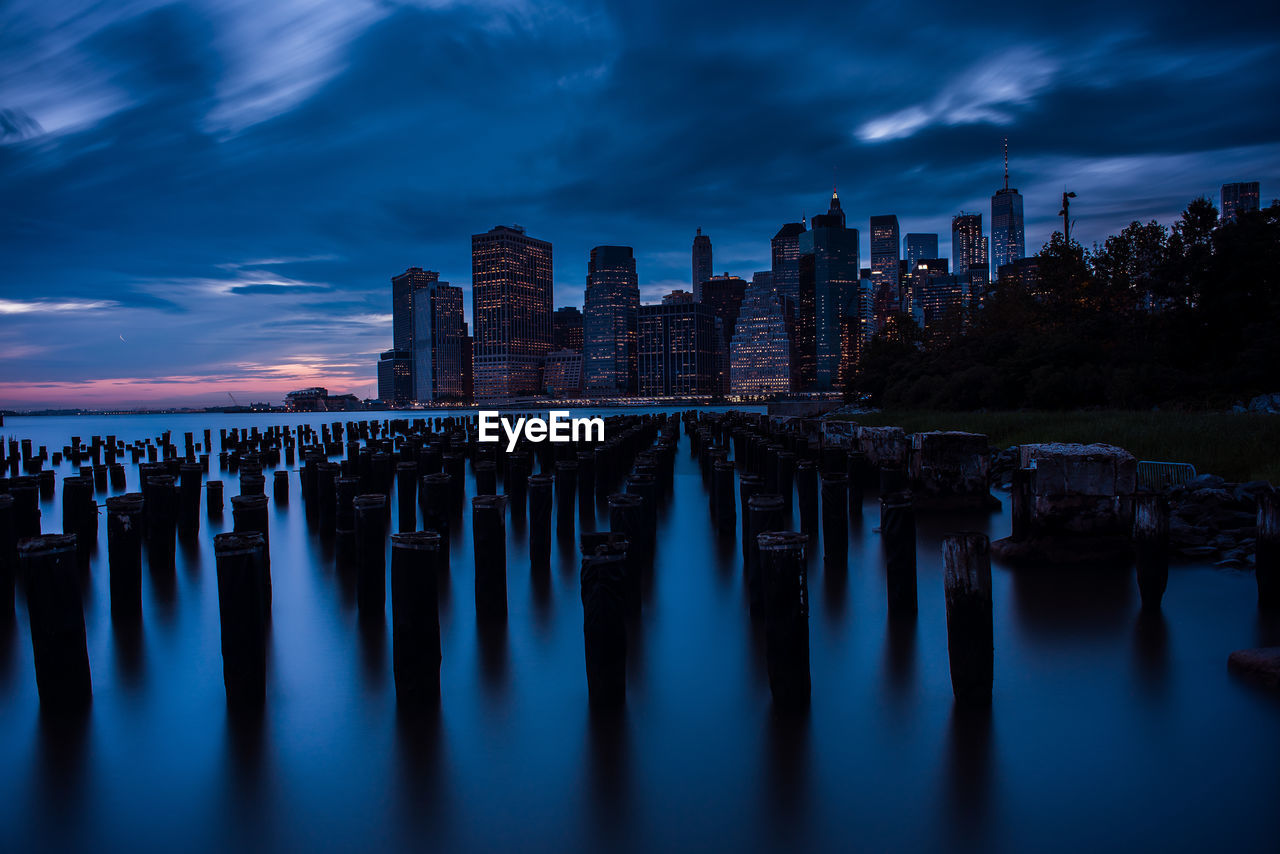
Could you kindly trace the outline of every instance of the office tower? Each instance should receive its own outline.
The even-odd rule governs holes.
[[[463,394],[464,400],[474,400],[474,339],[469,330],[469,325],[464,321],[463,328],[462,359],[462,369],[461,373]]]
[[[799,302],[799,239],[801,234],[805,232],[807,226],[802,222],[784,223],[771,241],[771,248],[773,289],[781,297],[791,301],[793,309]]]
[[[417,267],[411,267],[401,274],[392,277],[393,321],[393,349],[402,350],[412,350],[414,334],[413,319],[414,299],[418,292],[426,289],[440,278],[438,273]]]
[[[591,250],[588,268],[583,317],[583,356],[584,386],[588,392],[613,395],[633,393],[636,389],[637,318],[639,307],[639,295],[635,261],[631,247],[621,246],[598,246]]]
[[[935,258],[939,257],[938,246],[938,235],[934,233],[908,233],[904,239],[904,253],[908,272],[913,271],[918,261],[927,258]]]
[[[1220,197],[1220,219],[1222,223],[1234,222],[1239,214],[1250,211],[1258,211],[1260,207],[1260,183],[1256,182],[1247,182],[1227,183],[1222,185]]]
[[[711,277],[713,268],[712,257],[712,246],[709,236],[702,234],[702,230],[699,226],[692,247],[692,286],[695,301],[701,301],[701,288],[704,281]]]
[[[769,280],[757,278],[748,289],[740,308],[730,346],[730,393],[739,396],[764,396],[790,393],[792,375],[790,342],[782,299],[773,292]],[[768,274],[756,273],[757,277]]]
[[[878,290],[883,290],[889,287],[887,283],[873,279],[871,275],[863,275],[860,280],[857,289],[851,293],[843,309],[840,322],[841,338],[841,357],[838,382],[841,388],[848,388],[853,380],[868,343],[876,328],[875,307],[875,295]]]
[[[579,309],[573,306],[556,309],[553,315],[553,349],[557,350],[566,349],[581,353],[583,349],[583,315]]]
[[[893,292],[897,293],[899,285],[898,277],[900,256],[900,234],[898,221],[896,215],[884,215],[870,217],[871,277],[877,284],[890,284]]]
[[[574,350],[564,349],[550,352],[546,357],[543,375],[544,389],[548,395],[555,397],[576,396],[582,389],[582,380],[583,354]]]
[[[1017,190],[1009,187],[1008,160],[1008,148],[1006,139],[1004,165],[1004,186],[991,197],[991,268],[996,269],[1005,264],[1010,263],[1025,256],[1023,201]]]
[[[457,399],[463,396],[462,377],[463,321],[463,299],[462,290],[445,282],[432,281],[416,291],[413,301],[413,338],[411,351],[413,359],[413,399],[424,402],[445,399]]]
[[[666,303],[659,305],[643,305],[639,312],[639,343],[638,366],[640,394],[644,396],[710,396],[716,393],[716,318],[709,308],[699,303]]]
[[[748,285],[743,279],[726,273],[720,276],[713,276],[704,282],[701,303],[708,306],[716,317],[716,323],[720,336],[717,346],[717,363],[718,393],[728,394],[730,383],[730,354],[729,349],[741,304]]]
[[[964,277],[973,271],[973,275],[985,277],[988,268],[987,259],[987,242],[982,230],[982,215],[962,212],[952,219],[952,233],[953,273]]]
[[[677,289],[662,297],[661,304],[690,304],[695,301],[692,293],[681,289]]]
[[[750,288],[761,288],[769,293],[774,291],[772,271],[757,271],[753,273]]]
[[[796,331],[801,390],[829,391],[837,388],[841,355],[841,319],[844,308],[860,284],[859,230],[847,228],[837,192],[833,191],[828,213],[813,217],[810,230],[801,234],[799,240],[799,304],[797,312]]]
[[[393,405],[405,405],[413,400],[412,350],[393,349],[382,352],[378,365],[378,398],[384,402]]]
[[[922,271],[912,289],[912,318],[923,332],[924,340],[931,345],[943,343],[960,334],[970,321],[976,291],[968,277],[954,274],[939,273],[929,274]]]
[[[473,346],[475,394],[477,398],[500,398],[537,393],[541,388],[540,375],[544,358],[552,343],[552,244],[529,237],[521,226],[496,226],[487,233],[472,235]]]

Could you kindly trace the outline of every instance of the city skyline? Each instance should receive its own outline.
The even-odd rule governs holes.
[[[580,305],[589,249],[596,244],[634,246],[643,303],[690,284],[689,245],[698,227],[714,242],[714,271],[744,277],[771,268],[769,241],[783,223],[820,213],[835,167],[849,226],[860,229],[860,258],[871,258],[869,218],[896,214],[901,233],[939,233],[941,257],[951,257],[949,220],[962,210],[980,212],[990,235],[991,197],[1003,184],[1003,143],[1009,139],[1011,181],[1025,203],[1025,252],[1033,255],[1057,227],[1060,193],[1073,190],[1073,236],[1087,247],[1135,220],[1169,222],[1197,195],[1217,200],[1223,183],[1259,181],[1265,207],[1280,180],[1280,119],[1262,106],[1276,86],[1274,11],[1204,20],[1166,5],[1105,10],[1106,29],[1087,23],[1097,10],[1065,23],[1041,10],[988,8],[975,14],[928,4],[877,11],[799,5],[785,21],[749,11],[653,4],[644,10],[513,3],[419,8],[328,3],[283,5],[270,23],[213,0],[133,9],[15,8],[6,28],[22,36],[0,47],[0,184],[11,199],[0,232],[6,268],[0,279],[0,407],[227,404],[228,396],[279,399],[284,391],[314,385],[373,397],[373,363],[390,342],[387,278],[419,265],[470,291],[468,235],[517,222],[556,246],[553,306]],[[691,26],[715,31],[718,43],[653,62],[669,32]],[[652,133],[625,135],[619,115],[651,124]],[[925,36],[938,48],[926,61],[908,48]],[[883,39],[856,38],[872,16]]]

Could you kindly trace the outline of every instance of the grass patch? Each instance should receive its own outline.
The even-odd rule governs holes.
[[[954,430],[986,434],[992,445],[1003,448],[1009,445],[1040,442],[1106,443],[1125,448],[1139,459],[1191,463],[1199,473],[1217,474],[1231,481],[1265,480],[1280,484],[1280,417],[1260,414],[1107,411],[1046,412],[1042,411],[978,412],[910,411],[881,412],[844,416],[867,426],[898,426],[909,432],[936,430]]]

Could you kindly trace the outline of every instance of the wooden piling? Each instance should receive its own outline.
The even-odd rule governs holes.
[[[14,615],[15,585],[18,567],[15,513],[15,502],[11,494],[0,493],[0,623],[12,620]]]
[[[441,536],[435,531],[398,532],[391,535],[391,569],[394,678],[398,703],[407,707],[424,707],[438,702],[441,649],[438,604],[438,579]]]
[[[983,706],[991,703],[994,670],[993,629],[989,543],[986,534],[968,532],[949,535],[943,539],[944,577],[949,658],[953,691],[957,705]]]
[[[223,482],[219,480],[210,480],[205,484],[206,500],[206,508],[207,516],[213,519],[220,518],[223,511],[224,501]]]
[[[916,615],[918,607],[917,580],[916,531],[912,492],[904,490],[881,495],[881,535],[885,560],[888,609],[890,617]]]
[[[386,507],[386,495],[379,493],[368,493],[354,497],[353,504],[355,528],[357,605],[362,619],[379,619],[385,615],[387,516]]]
[[[1163,494],[1144,493],[1134,497],[1133,541],[1135,552],[1136,575],[1143,607],[1150,610],[1158,610],[1168,582],[1169,554],[1169,506],[1167,498]]]
[[[411,461],[400,461],[396,466],[397,503],[398,507],[398,529],[401,534],[418,530],[417,494],[419,486],[417,462]]]
[[[289,480],[290,474],[288,470],[284,469],[279,469],[274,472],[273,477],[273,500],[277,506],[287,506],[289,502]]]
[[[713,504],[715,508],[714,521],[717,528],[732,535],[736,527],[737,520],[735,486],[735,467],[733,462],[721,459],[713,462],[712,483]]]
[[[583,624],[586,670],[590,704],[596,707],[615,707],[625,703],[626,687],[626,554],[604,552],[584,555],[580,575],[580,590],[584,616]]]
[[[795,481],[798,505],[801,523],[801,530],[812,535],[818,533],[818,486],[817,469],[812,460],[800,459],[796,461],[795,472]]]
[[[754,617],[763,616],[764,592],[759,549],[759,535],[763,533],[782,530],[784,518],[783,508],[785,500],[780,495],[760,492],[750,496],[747,507],[746,522],[749,526],[748,537],[748,553],[746,581],[750,614]]]
[[[809,652],[807,572],[804,551],[809,538],[806,534],[794,532],[765,531],[757,535],[757,547],[759,551],[763,592],[762,598],[765,623],[767,665],[773,702],[777,707],[789,709],[805,708],[809,703],[811,692]]]
[[[507,618],[507,591],[506,568],[505,496],[486,494],[474,497],[472,522],[475,569],[475,602],[478,622],[505,622]],[[533,485],[530,477],[531,494]]]
[[[264,568],[261,574],[264,584],[261,592],[268,615],[270,611],[272,598],[271,568],[268,501],[265,495],[240,495],[231,498],[234,533],[256,532],[263,537],[263,549],[262,560]]]
[[[268,583],[266,563],[267,546],[264,537],[255,531],[216,534],[214,538],[225,693],[228,706],[239,709],[251,709],[264,703],[266,682],[266,643],[269,608],[261,593]]]
[[[141,580],[143,532],[145,524],[143,495],[138,492],[106,499],[109,572],[110,604],[112,620],[127,623],[137,622],[141,617]]]
[[[18,548],[27,604],[38,691],[42,710],[65,711],[82,708],[92,701],[92,688],[74,533],[30,538],[20,542]]]
[[[1260,607],[1269,610],[1280,610],[1280,501],[1274,489],[1259,493],[1257,509],[1257,531],[1255,565],[1255,573]]]
[[[527,490],[529,521],[529,541],[531,569],[537,572],[546,571],[550,565],[550,558],[553,476],[545,474],[527,476]]]
[[[842,466],[839,470],[830,469],[821,473],[823,551],[825,560],[830,563],[835,562],[842,564],[847,560],[849,534],[848,489],[848,477]]]
[[[204,469],[198,462],[184,463],[180,466],[180,476],[178,516],[178,532],[185,537],[193,537],[199,532],[199,508],[202,480]]]

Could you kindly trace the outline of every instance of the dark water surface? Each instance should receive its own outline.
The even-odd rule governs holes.
[[[82,724],[40,718],[25,605],[19,600],[16,623],[0,630],[0,848],[7,851],[78,850],[613,850],[1200,850],[1275,851],[1280,801],[1280,701],[1228,677],[1226,655],[1237,648],[1280,643],[1280,628],[1259,618],[1252,573],[1176,565],[1160,617],[1142,617],[1132,573],[993,571],[996,687],[989,715],[955,715],[948,672],[940,539],[961,528],[1006,535],[1009,513],[922,517],[919,524],[919,618],[910,625],[889,625],[874,497],[851,532],[848,569],[823,567],[817,543],[810,550],[812,710],[804,721],[773,719],[761,639],[747,615],[738,542],[715,538],[699,469],[682,434],[673,496],[661,511],[657,562],[639,637],[630,637],[627,709],[620,719],[593,719],[587,703],[576,544],[554,539],[549,586],[531,580],[525,529],[508,522],[509,621],[504,637],[477,634],[469,511],[454,538],[448,584],[441,596],[442,700],[438,717],[424,721],[398,717],[391,671],[390,623],[364,632],[326,549],[306,526],[298,477],[291,477],[290,506],[270,508],[274,600],[267,707],[260,725],[230,724],[225,709],[212,535],[231,528],[229,497],[238,493],[237,475],[222,472],[228,503],[222,520],[202,518],[199,540],[179,549],[175,583],[157,586],[144,567],[144,626],[137,636],[114,632],[109,611],[105,510],[85,603],[95,703]],[[248,415],[8,418],[0,432],[60,450],[71,435],[114,434],[127,442],[169,430],[180,449],[183,432],[239,426],[348,420],[352,413],[320,416]],[[42,506],[45,531],[61,530],[57,501]],[[126,464],[128,491],[138,490],[137,469]]]

